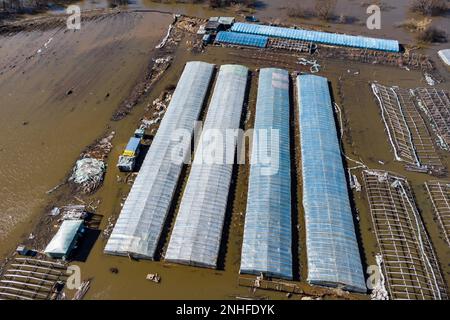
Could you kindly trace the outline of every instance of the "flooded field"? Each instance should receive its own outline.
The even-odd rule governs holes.
[[[239,10],[235,7],[213,9],[203,4],[195,4],[185,3],[181,0],[136,0],[130,2],[126,7],[133,9],[152,9],[177,13],[204,18],[220,15],[238,15],[253,14],[263,21],[276,23],[297,24],[304,26],[320,26],[323,30],[354,34],[361,34],[374,37],[383,37],[396,39],[403,43],[410,43],[415,41],[414,34],[400,27],[401,22],[413,18],[422,19],[409,10],[412,0],[400,0],[378,1],[382,10],[381,21],[381,29],[369,30],[366,26],[366,21],[369,16],[366,11],[369,5],[377,1],[357,0],[337,0],[334,14],[338,17],[345,17],[346,23],[324,22],[314,18],[302,18],[292,17],[292,11],[299,8],[314,10],[315,0],[264,0],[258,1],[254,9],[248,10]],[[107,0],[85,0],[79,2],[83,9],[107,8],[109,4]],[[432,23],[443,30],[450,30],[450,18],[437,16],[432,18]],[[436,44],[434,49],[438,48],[444,48],[446,44]]]
[[[204,53],[196,54],[187,50],[186,38],[182,39],[170,67],[148,96],[124,119],[118,122],[109,121],[115,109],[130,93],[133,87],[144,73],[156,45],[164,35],[172,19],[171,15],[152,13],[128,13],[124,12],[88,21],[79,32],[70,32],[63,29],[36,30],[0,36],[0,158],[3,164],[0,174],[2,198],[0,202],[0,232],[0,256],[10,252],[19,240],[26,238],[48,206],[59,201],[58,196],[69,190],[64,187],[54,195],[46,195],[46,191],[61,183],[82,150],[105,132],[115,131],[114,147],[108,159],[108,168],[104,183],[100,190],[86,200],[101,200],[97,213],[102,216],[100,229],[106,228],[109,217],[117,217],[130,186],[117,179],[124,176],[115,166],[118,157],[148,106],[165,88],[175,86],[187,60],[199,60],[217,64],[238,63],[252,69],[251,85],[245,127],[253,127],[256,101],[257,69],[264,67],[279,67],[294,71],[309,71],[306,67],[297,64],[297,56],[291,54],[267,55],[256,50],[213,47],[208,47]],[[150,261],[131,261],[127,258],[103,255],[106,240],[99,236],[85,262],[75,262],[81,269],[83,279],[94,278],[86,299],[234,299],[238,297],[286,299],[285,293],[257,290],[255,294],[248,288],[238,286],[238,277],[249,167],[241,164],[237,169],[232,187],[233,201],[226,223],[226,251],[222,253],[223,269],[211,270]],[[373,80],[383,84],[412,88],[426,85],[422,72],[384,66],[322,59],[320,75],[331,80],[334,99],[343,110],[345,122],[344,148],[347,155],[360,160],[373,169],[391,170],[408,177],[426,226],[438,256],[445,280],[450,283],[449,249],[439,231],[423,186],[423,182],[434,179],[430,175],[407,172],[399,162],[395,162],[370,84]],[[366,198],[364,192],[354,192],[355,207],[360,219],[357,228],[365,266],[374,264],[377,249]],[[412,35],[392,25],[408,16],[404,9],[406,1],[390,1],[393,8],[386,11],[386,21],[391,27],[372,33],[359,23],[338,26],[340,31],[390,37],[409,43]],[[305,287],[306,269],[304,222],[302,208],[301,173],[297,168],[295,176],[297,201],[293,208],[298,221],[298,234],[294,236],[294,254],[299,256],[295,284]],[[226,10],[213,12],[201,6],[181,5],[155,3],[143,0],[133,6],[178,12],[203,17],[231,12]],[[267,1],[256,12],[263,19],[285,19],[290,22],[300,22],[286,15],[292,1]],[[365,8],[359,1],[339,1],[338,9],[364,22]],[[292,100],[291,123],[296,156],[293,165],[299,162],[299,138],[296,108]],[[144,279],[148,273],[158,273],[162,279],[160,285]],[[450,169],[450,154],[439,151],[445,166]],[[438,85],[448,89],[449,73],[442,68],[441,76],[448,82]],[[92,8],[92,3],[86,0],[86,8]],[[173,215],[167,224],[174,225]],[[110,272],[111,268],[117,268],[118,273]],[[95,7],[103,7],[98,1]]]
[[[107,129],[111,115],[145,71],[155,46],[161,39],[172,19],[170,15],[146,13],[124,13],[92,20],[84,24],[79,32],[68,31],[64,27],[42,31],[36,30],[0,36],[0,157],[3,164],[0,174],[0,182],[2,198],[0,202],[0,251],[3,255],[34,222],[29,218],[41,210],[48,200],[46,191],[61,183],[81,151]],[[13,230],[16,234],[5,241],[5,235]],[[21,228],[14,229],[20,222]]]
[[[243,228],[248,174],[248,166],[242,164],[238,169],[237,181],[232,188],[234,199],[232,212],[228,222],[228,236],[223,270],[210,270],[170,264],[164,262],[134,261],[121,257],[105,256],[103,251],[106,241],[101,239],[97,241],[86,263],[75,263],[81,266],[84,278],[95,277],[86,299],[188,299],[192,298],[231,299],[237,297],[286,298],[286,294],[267,291],[257,291],[255,295],[247,288],[238,286],[238,275]],[[334,97],[343,110],[348,123],[345,136],[345,150],[350,157],[360,159],[369,167],[395,171],[406,176],[410,179],[426,224],[441,261],[441,267],[448,282],[450,269],[444,257],[449,257],[450,251],[440,235],[426,199],[422,183],[433,178],[424,174],[412,174],[404,170],[403,165],[394,161],[377,106],[370,89],[369,83],[373,81],[394,85],[401,84],[406,87],[411,87],[424,85],[421,72],[410,72],[399,69],[380,66],[372,66],[363,64],[324,60],[320,62],[324,68],[319,74],[328,77],[332,84]],[[246,127],[252,127],[254,121],[257,77],[254,71],[258,68],[270,66],[287,68],[291,71],[301,71],[301,67],[295,65],[295,57],[281,59],[283,63],[271,63],[264,60],[259,61],[251,58],[252,50],[242,50],[226,48],[208,48],[204,54],[189,54],[181,47],[177,52],[173,65],[168,71],[148,99],[149,103],[165,87],[169,84],[175,83],[182,70],[184,63],[191,60],[199,60],[218,64],[239,63],[251,68],[253,72],[248,110],[249,116]],[[103,223],[110,214],[118,215],[120,211],[121,197],[127,194],[129,187],[117,183],[116,175],[120,175],[113,166],[121,149],[115,148],[109,164],[110,169],[103,187],[95,197],[104,199],[98,211],[105,215]],[[354,197],[360,220],[357,226],[363,248],[362,252],[365,265],[375,264],[376,244],[364,192],[359,193],[355,192]],[[302,197],[301,188],[297,188],[297,211],[299,231],[298,252],[300,256],[300,267],[297,271],[298,285],[302,286],[306,277],[305,260],[304,224],[301,202]],[[297,110],[292,106],[295,137],[296,162],[299,158]],[[146,273],[158,273],[162,279],[160,285],[145,280]],[[115,140],[120,144],[124,145],[128,136],[125,134]],[[135,113],[143,111],[146,101],[136,109]],[[297,182],[300,187],[301,173],[297,170]],[[109,268],[118,268],[118,274],[111,273]],[[130,135],[134,128],[125,128]],[[132,122],[137,120],[129,118],[123,122]],[[168,220],[173,225],[175,217]],[[446,157],[446,165],[450,164]],[[386,164],[381,165],[380,160]]]

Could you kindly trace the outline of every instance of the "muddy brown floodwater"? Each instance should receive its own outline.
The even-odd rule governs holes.
[[[147,13],[119,13],[83,22],[81,31],[73,32],[61,27],[44,31],[36,30],[0,36],[0,157],[2,165],[0,169],[0,220],[0,254],[4,255],[30,227],[34,221],[31,217],[42,209],[48,199],[46,191],[61,183],[81,151],[107,129],[111,115],[145,71],[155,46],[163,36],[172,20],[171,15]]]
[[[62,181],[82,149],[106,131],[116,131],[113,149],[108,159],[108,169],[103,186],[92,198],[102,200],[96,214],[103,215],[100,230],[108,225],[108,218],[119,214],[123,200],[131,186],[118,182],[117,176],[124,177],[115,166],[117,158],[145,112],[145,108],[165,89],[176,84],[187,60],[199,60],[217,64],[240,63],[252,69],[253,74],[248,104],[246,128],[253,127],[256,99],[257,69],[263,67],[281,67],[293,71],[308,71],[296,63],[297,57],[291,54],[279,54],[274,60],[257,50],[209,47],[201,54],[190,53],[186,47],[186,38],[182,39],[170,67],[145,99],[135,107],[130,115],[118,122],[108,121],[115,109],[130,92],[133,86],[145,70],[155,45],[164,34],[171,19],[170,15],[147,13],[123,13],[88,22],[80,32],[74,33],[55,30],[23,32],[9,36],[0,36],[0,157],[2,161],[0,180],[2,195],[0,210],[3,231],[14,231],[1,241],[0,249],[4,252],[10,251],[19,239],[30,232],[38,214],[42,214],[44,206],[53,200],[44,193]],[[131,261],[126,258],[103,255],[106,240],[101,237],[97,239],[86,261],[73,263],[80,265],[83,279],[94,278],[85,299],[233,299],[237,296],[285,299],[284,293],[257,290],[254,295],[248,288],[238,286],[238,277],[249,167],[245,165],[237,167],[236,182],[231,191],[234,195],[222,270],[213,270],[168,264],[162,261]],[[427,175],[406,172],[400,163],[394,162],[378,109],[369,85],[372,81],[409,88],[426,85],[420,72],[403,70],[399,68],[345,61],[323,59],[318,61],[322,66],[320,73],[331,81],[335,100],[341,107],[347,123],[344,139],[345,152],[353,158],[359,158],[371,168],[391,170],[408,177],[413,188],[427,228],[437,252],[446,282],[450,281],[449,250],[439,232],[423,190],[422,183],[433,178]],[[374,255],[378,252],[365,196],[363,192],[354,194],[355,205],[361,219],[357,226],[365,265],[374,264]],[[297,203],[294,210],[298,220],[297,250],[299,255],[298,285],[305,285],[306,269],[304,222],[302,209],[301,174],[297,169]],[[144,0],[139,6],[206,17],[213,12],[200,6],[182,5],[157,4]],[[293,1],[269,1],[257,11],[259,16],[267,19],[287,17],[286,9]],[[393,24],[405,18],[404,1],[390,1],[394,7],[387,12]],[[348,15],[358,15],[365,18],[365,8],[361,7],[361,1],[339,1],[339,8],[344,9],[350,6],[357,12],[349,11]],[[293,101],[292,131],[294,135],[295,163],[299,162],[299,142],[297,116]],[[399,36],[404,43],[410,38],[409,34],[391,25],[390,29],[377,31],[379,35]],[[351,26],[338,26],[353,32],[374,35],[360,25],[356,24]],[[163,281],[158,284],[145,280],[147,273],[159,273]],[[442,76],[447,82],[439,86],[448,88],[449,72],[442,69]],[[442,153],[445,164],[449,168],[448,154]],[[225,14],[230,12],[222,9],[214,14]],[[111,268],[118,268],[118,273],[109,272]],[[43,52],[34,55],[41,47]],[[168,224],[175,222],[172,216]],[[381,159],[386,165],[379,165]]]

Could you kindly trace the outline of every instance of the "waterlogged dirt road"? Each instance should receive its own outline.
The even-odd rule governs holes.
[[[22,32],[0,35],[0,195],[0,255],[2,256],[14,246],[21,235],[29,233],[37,213],[42,214],[43,207],[49,200],[46,191],[61,183],[82,150],[107,130],[111,116],[122,100],[126,98],[135,84],[144,74],[155,46],[166,32],[168,24],[172,21],[171,15],[147,13],[112,13],[82,22],[81,30],[74,32],[65,29],[65,25],[44,30],[37,28]]]

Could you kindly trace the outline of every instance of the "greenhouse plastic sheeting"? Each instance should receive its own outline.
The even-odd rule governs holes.
[[[234,32],[280,38],[305,41],[309,41],[317,43],[321,43],[331,45],[343,46],[376,50],[396,52],[400,51],[399,42],[395,40],[391,40],[372,38],[368,37],[347,35],[307,30],[286,28],[255,24],[243,23],[235,23],[231,30]]]
[[[260,274],[287,279],[292,279],[291,185],[290,168],[289,101],[289,72],[284,70],[269,68],[260,70],[257,100],[251,165],[245,221],[240,273]],[[271,162],[262,160],[259,155],[270,155]],[[271,130],[277,131],[278,139],[271,139]],[[266,143],[262,141],[274,142],[278,140],[278,145],[274,143]],[[266,141],[262,136],[267,136]]]
[[[76,239],[78,234],[83,226],[84,222],[83,220],[64,220],[61,225],[58,231],[47,246],[44,251],[44,253],[50,256],[67,256],[70,252],[75,244]]]
[[[297,86],[299,101],[299,120],[301,140],[301,154],[303,185],[303,205],[305,212],[306,242],[308,269],[308,280],[311,284],[340,287],[349,290],[359,292],[366,292],[366,288],[354,226],[346,181],[336,129],[328,82],[326,78],[312,75],[302,75],[297,77]]]
[[[217,42],[233,44],[240,45],[258,47],[262,48],[266,47],[268,41],[268,37],[264,36],[255,35],[233,32],[228,32],[222,31],[217,34],[216,40]]]
[[[237,65],[223,65],[220,69],[212,98],[208,110],[202,134],[197,149],[171,237],[165,256],[165,260],[185,264],[212,268],[216,267],[219,253],[230,185],[231,181],[236,144],[236,139],[229,139],[233,143],[222,144],[219,137],[239,128],[243,104],[247,85],[248,68]],[[209,157],[214,151],[216,152],[217,158]]]
[[[184,129],[186,133],[192,134],[206,96],[215,66],[204,62],[188,62],[181,76],[166,113],[142,165],[139,173],[125,202],[120,215],[104,250],[106,254],[123,255],[131,255],[138,258],[153,259],[157,246],[172,200],[184,162],[177,158],[189,153],[191,141],[184,141],[180,133],[175,136],[176,130]]]

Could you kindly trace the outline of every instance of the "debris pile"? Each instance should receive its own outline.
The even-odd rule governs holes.
[[[60,212],[62,212],[62,216],[60,220],[60,221],[65,220],[84,220],[87,218],[88,214],[84,205],[70,205],[62,207],[61,206]]]
[[[147,274],[146,279],[153,282],[158,283],[161,281],[161,277],[157,274],[159,273],[153,274],[149,273],[151,274]]]
[[[320,71],[320,69],[321,65],[317,63],[317,60],[308,60],[304,58],[299,58],[298,64],[303,65],[305,66],[310,65],[310,72],[312,73],[316,73]]]
[[[103,181],[103,177],[106,169],[105,163],[100,160],[92,158],[84,158],[77,161],[72,174],[68,181],[72,181],[79,186],[80,191],[86,194],[90,193],[97,189]]]
[[[146,115],[141,121],[141,128],[148,129],[154,125],[160,122],[167,109],[168,106],[172,98],[172,91],[164,91],[160,96],[152,102],[152,106],[154,111],[151,115]],[[146,110],[149,111],[150,104]]]
[[[387,291],[385,287],[385,279],[382,270],[381,265],[383,262],[382,255],[378,253],[375,257],[378,268],[378,270],[380,277],[379,281],[376,282],[371,294],[371,300],[389,300],[388,292]]]

